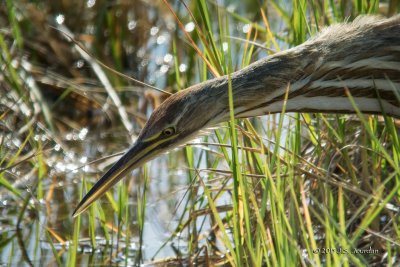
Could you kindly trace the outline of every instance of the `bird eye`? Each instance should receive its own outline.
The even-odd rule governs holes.
[[[175,132],[175,128],[173,127],[169,127],[165,129],[164,129],[162,133],[164,136],[170,136],[174,134]]]

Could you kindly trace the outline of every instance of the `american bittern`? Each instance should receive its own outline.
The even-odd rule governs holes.
[[[358,18],[352,23],[335,25],[327,28],[315,37],[298,46],[262,59],[237,72],[232,73],[230,77],[232,85],[235,118],[244,118],[280,112],[286,100],[286,112],[297,112],[355,113],[354,103],[362,113],[383,114],[400,118],[400,15],[387,19],[367,16]],[[74,217],[83,212],[88,206],[102,195],[130,171],[153,158],[182,144],[193,138],[202,129],[229,120],[228,87],[229,77],[223,76],[196,85],[172,95],[155,110],[141,132],[133,146],[115,163],[91,189],[82,200],[75,211]],[[354,101],[349,99],[349,93]]]

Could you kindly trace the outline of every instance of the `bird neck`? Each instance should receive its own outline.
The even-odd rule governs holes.
[[[260,60],[243,69],[226,76],[211,80],[194,87],[199,93],[195,95],[195,102],[201,106],[207,125],[229,120],[228,80],[231,80],[233,96],[234,112],[236,117],[241,118],[258,116],[285,111],[290,112],[354,113],[358,110],[364,113],[379,114],[384,114],[400,118],[400,15],[390,19],[382,20],[372,17],[363,17],[350,24],[343,24],[329,27],[321,33],[303,44]]]
[[[355,113],[357,109],[363,113],[376,114],[385,114],[396,117],[400,117],[400,50],[398,46],[391,47],[393,51],[382,56],[382,50],[373,49],[360,54],[348,62],[337,52],[333,48],[317,49],[314,43],[307,43],[258,61],[239,71],[233,73],[230,77],[232,85],[234,112],[236,117],[245,118],[283,112]],[[227,94],[229,78],[226,76],[218,79],[218,90],[225,93],[215,94],[210,103],[223,103],[224,109],[229,109]],[[222,121],[228,120],[227,112],[220,110],[214,115]]]

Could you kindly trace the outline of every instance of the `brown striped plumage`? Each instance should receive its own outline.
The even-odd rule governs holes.
[[[240,111],[236,114],[241,117],[271,113],[280,112],[285,94],[285,88],[289,87],[287,111],[307,111],[312,110],[320,112],[345,112],[352,113],[354,110],[346,94],[347,89],[364,113],[382,113],[381,106],[378,99],[379,98],[385,112],[390,115],[399,117],[400,98],[400,16],[389,19],[378,19],[374,17],[361,17],[352,23],[336,25],[328,28],[314,38],[301,45],[289,50],[264,59],[235,74],[240,79],[245,76],[260,83],[252,85],[255,91],[254,98],[250,99],[246,109]],[[242,81],[238,86],[234,85],[234,90],[241,91],[243,86]],[[312,102],[312,98],[321,100]],[[266,75],[258,76],[259,72]]]
[[[333,25],[303,44],[260,60],[231,75],[235,117],[241,118],[281,112],[287,94],[286,112],[320,112],[355,113],[354,108],[347,94],[352,96],[359,110],[365,113],[384,113],[391,116],[400,117],[400,15],[387,19],[367,16],[357,18],[353,23]],[[132,169],[137,167],[154,157],[187,141],[196,135],[200,129],[228,120],[229,116],[228,93],[228,76],[218,78],[201,83],[173,95],[163,102],[153,113],[133,146],[95,185],[83,199],[74,213],[75,216],[81,213],[94,201]]]

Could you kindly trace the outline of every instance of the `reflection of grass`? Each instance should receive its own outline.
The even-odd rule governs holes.
[[[186,238],[188,254],[176,248],[177,256],[196,262],[223,262],[239,266],[352,265],[362,266],[379,262],[389,264],[399,256],[398,212],[392,210],[399,203],[400,166],[399,162],[400,148],[396,121],[389,117],[356,115],[286,114],[276,115],[261,119],[232,120],[202,140],[209,144],[206,150],[191,146],[184,148],[189,189],[180,203],[175,216],[178,222],[169,240]],[[48,240],[51,249],[42,253],[56,257],[56,264],[76,265],[84,262],[90,264],[102,263],[109,264],[121,253],[126,265],[152,257],[138,252],[133,259],[128,259],[132,237],[139,236],[139,246],[144,245],[151,176],[144,167],[139,175],[143,183],[139,186],[127,179],[107,194],[107,206],[96,202],[83,217],[73,221],[70,216],[74,206],[95,180],[88,174],[52,174],[54,162],[63,162],[71,142],[64,138],[66,132],[77,131],[91,119],[81,115],[100,110],[107,102],[108,95],[102,90],[103,86],[90,68],[78,69],[74,67],[80,59],[74,47],[39,19],[40,9],[33,6],[28,11],[7,0],[8,27],[12,31],[0,33],[2,75],[0,109],[0,186],[10,202],[20,204],[1,208],[10,218],[17,212],[17,225],[26,239],[36,238],[36,248],[25,250],[32,261],[38,258],[39,240]],[[354,1],[352,10],[345,3],[337,5],[304,1],[293,1],[293,10],[288,11],[282,3],[273,0],[271,6],[253,9],[255,24],[243,14],[204,0],[187,2],[188,7],[163,3],[177,14],[174,19],[183,25],[189,21],[196,21],[194,31],[185,35],[179,25],[168,47],[174,57],[175,67],[166,77],[167,85],[182,89],[193,82],[229,73],[252,62],[261,51],[250,42],[239,42],[229,37],[239,34],[234,30],[237,23],[249,23],[251,27],[245,39],[258,42],[278,52],[278,44],[292,46],[301,43],[323,26],[358,14],[376,12],[378,2]],[[77,40],[90,44],[94,55],[110,66],[122,72],[141,63],[127,63],[129,50],[136,50],[145,45],[144,33],[136,35],[120,25],[127,25],[126,16],[116,14],[122,9],[108,10],[99,4],[90,13],[94,21],[99,21],[93,35],[80,35]],[[122,91],[117,94],[137,125],[142,125],[144,115],[139,110],[138,94]],[[87,259],[78,253],[88,236],[91,248],[103,247],[95,236],[100,236],[109,241],[99,259]],[[379,254],[313,253],[319,249],[361,249],[370,247],[379,249]],[[122,10],[138,9],[142,29],[150,29],[153,23],[139,2]],[[112,121],[123,120],[117,107],[111,107],[107,113],[102,113],[95,123],[108,116]],[[128,82],[121,78],[104,72],[115,88],[125,87]],[[279,32],[272,19],[274,13],[278,14],[287,32]],[[44,36],[47,40],[36,39],[29,31],[31,23]],[[126,131],[117,123],[113,123],[109,135]],[[0,247],[8,247],[13,238],[3,235]],[[13,258],[15,250],[1,253],[2,258]],[[181,74],[178,65],[185,62],[189,71]],[[31,178],[31,183],[13,182],[21,177]],[[75,15],[67,8],[64,12],[67,21]],[[76,32],[87,32],[78,25],[69,25]],[[58,182],[66,182],[65,194],[59,189]],[[48,210],[42,209],[41,199],[48,200]],[[30,54],[29,61],[22,65],[24,53]],[[72,186],[72,177],[79,178],[79,186]],[[146,75],[147,69],[137,70],[132,73]],[[170,158],[171,171],[177,163],[175,159]],[[167,15],[154,6],[157,16]],[[61,146],[61,153],[49,148]],[[119,147],[106,149],[121,149],[126,143],[120,142]],[[17,20],[16,12],[21,12],[22,20]],[[47,217],[45,223],[36,218]],[[103,156],[96,152],[93,158]],[[138,46],[132,48],[124,42]],[[55,209],[61,200],[66,201]],[[129,197],[134,190],[135,198]],[[242,8],[248,6],[238,2]],[[32,212],[41,216],[28,215]]]

